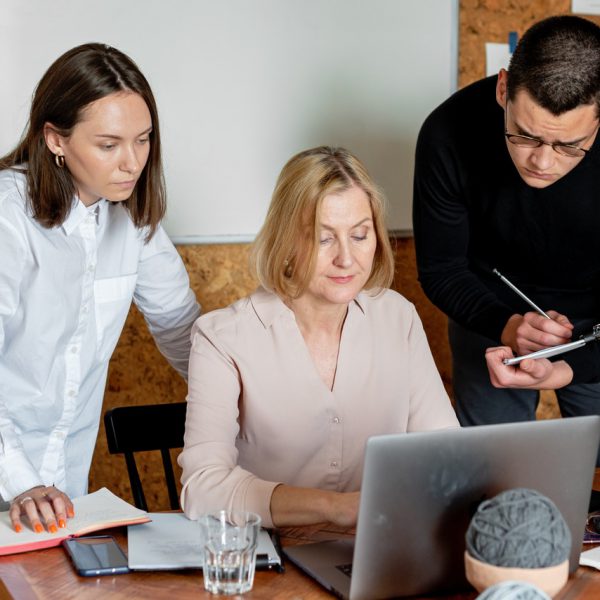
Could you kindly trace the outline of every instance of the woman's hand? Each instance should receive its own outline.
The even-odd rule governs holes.
[[[21,519],[24,515],[28,518],[32,529],[37,533],[43,532],[45,524],[47,530],[52,533],[56,532],[59,528],[65,528],[67,519],[74,516],[74,508],[69,497],[54,486],[37,486],[20,494],[12,500],[9,512],[11,522],[16,532],[20,532],[23,527]]]
[[[508,347],[496,347],[486,349],[486,360],[492,384],[498,388],[549,389],[556,389],[569,384],[573,376],[572,368],[564,361],[552,362],[546,359],[525,359],[515,366],[510,366],[503,363],[504,359],[513,357],[512,350]]]

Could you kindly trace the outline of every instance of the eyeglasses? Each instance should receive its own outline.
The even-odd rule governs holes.
[[[509,142],[519,147],[532,148],[538,148],[544,145],[548,145],[552,147],[554,151],[563,156],[574,158],[580,158],[585,156],[590,151],[572,144],[566,144],[558,142],[547,142],[541,139],[529,136],[509,133],[507,129],[508,100],[505,107],[504,118],[505,131],[504,135]],[[592,133],[586,139],[594,135]]]

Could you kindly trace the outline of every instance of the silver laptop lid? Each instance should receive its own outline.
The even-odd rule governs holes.
[[[350,599],[378,598],[453,590],[465,585],[463,560],[466,530],[478,504],[504,490],[517,487],[532,488],[550,497],[560,510],[571,530],[573,543],[570,559],[571,572],[577,567],[600,436],[600,416],[592,416],[372,437],[367,445],[350,591]]]

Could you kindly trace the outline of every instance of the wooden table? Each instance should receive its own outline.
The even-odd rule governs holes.
[[[96,577],[78,577],[61,547],[40,551],[8,556],[0,558],[0,600],[79,600],[96,599],[123,600],[146,599],[158,600],[215,599],[212,595],[204,591],[201,570],[153,572],[137,572],[124,575]],[[312,599],[332,598],[324,589],[287,562],[285,575],[272,572],[257,572],[253,590],[243,597],[249,599]],[[597,600],[600,596],[600,572],[586,568],[579,568],[558,597],[559,600]],[[473,600],[477,595],[475,591],[443,597],[437,596],[438,600]],[[124,529],[110,531],[117,538],[122,547],[126,547],[126,535]]]
[[[204,591],[201,570],[153,572],[137,572],[118,576],[78,577],[61,547],[40,551],[0,557],[0,600],[70,600],[93,599],[124,600],[147,599],[157,600],[214,599],[212,595]],[[253,590],[243,597],[247,599],[310,599],[332,598],[324,589],[287,562],[285,575],[272,572],[257,572]],[[600,571],[581,566],[556,599],[561,600],[597,600],[600,596]],[[475,591],[443,597],[437,596],[437,600],[473,600],[477,595]],[[110,531],[126,549],[126,537],[125,528]],[[600,468],[594,480],[594,489],[600,490]]]

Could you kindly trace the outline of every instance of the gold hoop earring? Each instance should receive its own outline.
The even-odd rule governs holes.
[[[58,168],[63,168],[65,164],[65,157],[62,155],[60,155],[56,154],[54,158],[55,158],[55,164],[56,164]]]

